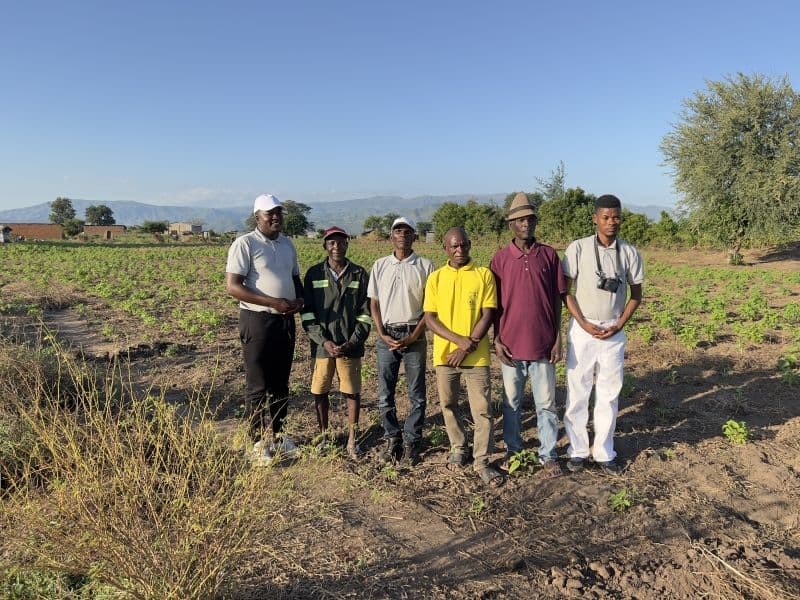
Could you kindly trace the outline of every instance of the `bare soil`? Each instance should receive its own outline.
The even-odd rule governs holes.
[[[470,469],[454,474],[445,469],[447,442],[434,444],[429,432],[442,427],[432,366],[428,370],[428,414],[420,464],[412,468],[381,468],[374,457],[382,432],[377,415],[373,349],[368,349],[361,421],[365,456],[354,462],[337,455],[282,465],[280,469],[304,469],[297,483],[298,498],[282,517],[292,524],[279,539],[264,539],[230,581],[226,596],[238,599],[275,598],[647,598],[800,598],[800,388],[784,383],[774,366],[786,350],[783,340],[744,349],[724,338],[712,346],[691,350],[663,343],[649,346],[630,340],[625,370],[632,375],[633,389],[621,400],[616,445],[625,470],[618,476],[606,476],[597,468],[548,480],[536,469],[511,478],[499,491],[486,488]],[[90,360],[126,359],[136,384],[163,391],[176,402],[207,392],[218,409],[221,430],[235,429],[241,409],[243,373],[234,317],[230,319],[229,335],[201,347],[167,341],[148,341],[133,329],[126,340],[109,344],[73,309],[55,306],[45,310],[45,322],[61,341]],[[293,372],[289,432],[301,442],[310,442],[315,434],[313,400],[308,392],[311,368],[306,338],[299,332]],[[797,248],[745,257],[761,267],[783,271],[800,269]],[[745,421],[754,435],[746,445],[733,445],[722,436],[721,427],[729,419]],[[538,445],[532,399],[529,394],[524,405],[524,439],[531,450]],[[31,334],[30,319],[21,316],[1,321],[3,336]],[[691,264],[720,264],[722,254],[697,252],[669,258]],[[626,490],[633,505],[618,512],[609,506],[610,495]],[[495,460],[503,458],[501,419],[497,417]],[[344,407],[334,396],[334,423],[344,425]],[[499,400],[500,368],[493,368],[493,400]],[[408,408],[401,383],[398,405],[401,418]],[[559,411],[563,414],[564,385],[558,382]],[[563,453],[567,442],[563,434],[558,446]]]

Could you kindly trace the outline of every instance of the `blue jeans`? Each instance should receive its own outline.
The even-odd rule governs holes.
[[[421,440],[426,407],[426,392],[425,373],[427,342],[424,335],[414,343],[401,351],[392,351],[381,338],[376,339],[378,388],[378,404],[386,439],[400,439],[401,429],[397,419],[395,392],[399,374],[400,362],[404,364],[407,387],[410,404],[410,410],[405,422],[402,436],[405,444],[414,444]]]
[[[555,447],[558,437],[558,421],[555,397],[555,366],[547,360],[530,361],[516,360],[513,367],[502,363],[503,393],[502,409],[503,417],[503,437],[509,455],[524,449],[521,434],[521,407],[526,379],[530,378],[536,410],[538,435],[540,443],[539,456],[540,462],[557,459]]]

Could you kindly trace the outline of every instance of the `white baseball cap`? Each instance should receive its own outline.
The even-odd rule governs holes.
[[[392,222],[391,231],[401,225],[405,225],[412,229],[412,231],[416,232],[416,224],[414,220],[407,217],[398,217]]]
[[[283,209],[282,205],[277,197],[271,194],[262,194],[255,199],[253,213],[255,213],[260,210],[263,211],[270,211],[279,208]]]

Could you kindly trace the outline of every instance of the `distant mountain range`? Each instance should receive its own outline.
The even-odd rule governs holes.
[[[419,221],[429,221],[438,207],[445,202],[465,203],[469,199],[475,199],[479,202],[502,204],[506,193],[492,194],[402,197],[396,196],[375,196],[367,198],[316,203],[308,203],[312,210],[309,216],[316,229],[336,224],[354,234],[362,231],[365,219],[370,216],[396,213],[411,217]],[[201,222],[206,230],[211,229],[218,232],[242,230],[246,219],[252,209],[252,205],[223,208],[213,208],[194,206],[163,206],[130,201],[92,200],[71,199],[77,218],[83,218],[87,207],[91,205],[104,204],[112,210],[117,223],[128,226],[141,225],[144,221]],[[50,201],[29,207],[0,211],[0,223],[49,223]],[[662,210],[671,210],[667,207],[625,205],[632,212],[642,213],[657,221]]]

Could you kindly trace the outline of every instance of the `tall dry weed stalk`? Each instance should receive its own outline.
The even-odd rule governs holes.
[[[56,347],[53,366],[19,365],[15,384],[8,381],[14,370],[4,363],[2,392],[11,400],[10,413],[34,440],[25,461],[16,460],[16,470],[7,476],[1,502],[8,519],[4,555],[35,567],[84,574],[120,590],[127,597],[145,599],[198,599],[214,597],[226,575],[251,549],[256,531],[261,537],[286,499],[291,484],[269,469],[251,470],[242,453],[219,435],[206,402],[199,395],[180,411],[161,396],[133,392],[133,386],[123,383],[118,369],[112,369],[100,378]],[[68,401],[59,393],[64,373],[71,389]],[[56,374],[56,382],[43,380],[44,373]]]

